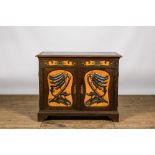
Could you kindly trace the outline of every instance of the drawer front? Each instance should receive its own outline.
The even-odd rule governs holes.
[[[55,66],[64,67],[82,67],[86,68],[91,67],[97,67],[112,68],[116,68],[118,64],[118,59],[114,58],[63,58],[59,57],[61,58],[40,58],[39,60],[39,64],[40,68],[49,67],[57,67]]]
[[[111,68],[115,68],[117,66],[118,60],[117,59],[107,58],[95,58],[97,59],[93,58],[84,58],[82,59],[78,61],[80,61],[79,64],[80,66],[85,68],[86,66],[86,68],[91,67],[98,67]]]
[[[76,59],[70,58],[40,58],[39,60],[39,64],[40,68],[49,67],[57,67],[55,66],[62,67],[74,67],[78,64],[77,63]]]

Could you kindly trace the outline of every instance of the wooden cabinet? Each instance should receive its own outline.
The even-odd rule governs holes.
[[[42,52],[37,56],[39,59],[39,107],[38,120],[41,121],[45,119],[49,116],[54,117],[98,117],[107,116],[114,121],[119,121],[119,115],[117,110],[118,104],[118,74],[119,58],[121,57],[119,54],[111,52],[106,53],[104,52],[95,53],[75,52]]]

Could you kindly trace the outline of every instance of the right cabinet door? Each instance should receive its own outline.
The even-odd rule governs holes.
[[[115,89],[115,69],[113,68],[108,68],[101,66],[90,66],[88,67],[82,67],[80,76],[81,80],[80,78],[81,83],[79,83],[80,89],[80,103],[80,109],[83,110],[114,110],[115,101],[114,97]]]

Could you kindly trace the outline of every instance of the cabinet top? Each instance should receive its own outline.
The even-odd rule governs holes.
[[[48,57],[110,57],[119,58],[122,56],[115,52],[42,52],[38,54],[37,57],[42,58],[40,57],[45,57],[43,58]]]

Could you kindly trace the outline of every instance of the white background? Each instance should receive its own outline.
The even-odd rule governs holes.
[[[5,27],[0,27],[0,94],[38,94],[38,61],[35,55],[42,51],[84,51],[88,52],[109,51],[114,51],[119,53],[123,56],[120,60],[120,71],[119,90],[119,94],[155,94],[155,67],[154,63],[155,59],[155,27],[138,26],[121,26],[108,26],[80,27],[62,27],[64,26],[56,27],[37,26],[33,27],[17,27],[19,26],[11,27]]]
[[[128,26],[136,26],[155,25],[155,20],[154,16],[155,12],[154,8],[155,4],[155,0],[82,0],[36,0],[4,0],[0,0],[0,25],[11,25],[27,26],[31,25],[38,26],[38,25],[45,26],[49,25],[50,26],[69,26],[99,26],[119,25]],[[44,154],[65,154],[69,155],[73,154],[102,154],[111,155],[115,154],[124,155],[139,154],[143,155],[148,154],[155,154],[154,143],[155,145],[155,134],[154,130],[123,130],[119,129],[115,130],[64,130],[29,130],[11,129],[9,130],[0,130],[0,142],[2,154],[6,155],[37,154],[41,155]],[[145,52],[151,53],[150,60],[154,59],[154,54],[152,49],[151,51],[149,46]],[[3,59],[4,48],[0,50],[0,64]],[[36,51],[31,50],[25,52],[30,54],[28,55],[34,56]],[[1,77],[2,67],[6,67],[0,65],[0,79],[5,79]],[[122,63],[128,58],[124,56],[120,63]],[[120,51],[123,55],[128,50]],[[148,42],[154,40],[149,38]],[[33,66],[28,68],[29,71]],[[36,62],[34,66],[38,66]],[[7,44],[8,48],[11,45]],[[32,63],[32,56],[30,59]],[[143,44],[138,46],[144,46]],[[23,58],[25,56],[21,54]],[[28,60],[27,64],[30,64]],[[151,76],[153,78],[153,72]],[[12,50],[6,53],[11,52]],[[137,59],[139,59],[137,55]],[[122,72],[121,77],[122,79]]]

